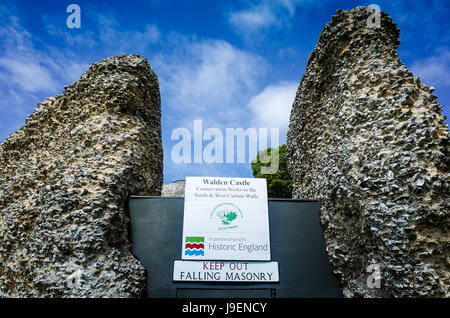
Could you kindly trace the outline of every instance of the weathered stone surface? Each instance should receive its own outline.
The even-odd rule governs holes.
[[[162,189],[161,196],[168,197],[184,197],[185,184],[185,180],[178,180],[174,182],[169,184],[163,185]]]
[[[0,297],[140,297],[145,289],[145,268],[131,255],[127,232],[128,219],[124,210],[126,200],[130,194],[160,195],[162,183],[162,155],[160,117],[160,100],[158,80],[146,59],[136,55],[120,55],[93,64],[80,80],[68,86],[63,94],[45,100],[26,121],[26,125],[3,142],[0,147]],[[75,280],[78,272],[80,280]]]
[[[359,7],[348,11],[339,10],[323,30],[300,84],[292,109],[287,143],[289,171],[294,181],[294,197],[319,199],[322,203],[321,218],[330,259],[345,288],[345,295],[370,297],[449,296],[449,245],[450,240],[449,221],[449,130],[431,88],[413,76],[401,62],[397,53],[399,30],[388,15],[381,13],[381,28],[368,28],[366,21],[371,13],[365,8]],[[367,282],[370,274],[366,270],[371,263],[379,264],[381,275],[381,288],[369,288]]]

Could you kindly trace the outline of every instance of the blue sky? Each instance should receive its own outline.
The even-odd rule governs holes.
[[[202,119],[204,128],[215,127],[225,133],[225,128],[276,127],[280,128],[280,144],[285,142],[291,105],[309,55],[316,43],[322,29],[337,9],[349,9],[361,5],[377,4],[381,10],[390,14],[401,30],[399,54],[403,63],[426,83],[435,87],[438,100],[444,107],[444,113],[448,118],[450,98],[450,1],[370,1],[258,0],[210,1],[196,0],[88,1],[0,0],[0,143],[23,125],[38,103],[47,97],[62,93],[65,86],[77,80],[92,62],[123,53],[140,54],[147,58],[159,78],[161,91],[164,158],[164,184],[191,175],[232,176],[251,177],[251,163],[211,164],[175,164],[171,158],[171,151],[177,141],[171,140],[171,132],[178,127],[184,127],[193,132],[193,120]],[[73,2],[81,7],[81,29],[68,29],[66,7]]]

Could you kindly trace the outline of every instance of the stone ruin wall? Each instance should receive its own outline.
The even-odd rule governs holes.
[[[339,10],[323,30],[299,86],[291,113],[287,142],[289,171],[294,181],[293,197],[318,199],[322,202],[321,217],[329,258],[344,287],[346,297],[368,297],[449,296],[449,244],[450,240],[449,221],[449,131],[433,90],[411,74],[399,58],[397,53],[399,30],[387,14],[381,13],[381,28],[369,28],[366,21],[372,13],[362,6],[348,11]],[[367,282],[368,278],[376,269],[377,265],[381,276],[381,288],[369,288]]]
[[[26,125],[5,140],[0,147],[0,297],[139,297],[144,294],[146,285],[145,269],[131,253],[127,230],[128,218],[124,210],[126,201],[131,194],[160,195],[162,184],[162,152],[160,119],[161,115],[158,79],[146,59],[136,55],[120,55],[93,64],[80,80],[67,87],[63,94],[45,99],[26,121]],[[76,274],[80,279],[75,282]]]

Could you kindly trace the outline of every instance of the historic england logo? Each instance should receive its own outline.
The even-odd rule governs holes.
[[[194,256],[204,256],[204,237],[198,237],[186,236],[185,241],[185,255]]]
[[[223,203],[216,206],[212,211],[210,215],[210,219],[216,218],[219,222],[218,230],[222,230],[236,228],[238,227],[238,219],[243,218],[243,214],[241,210],[235,205],[231,203]]]

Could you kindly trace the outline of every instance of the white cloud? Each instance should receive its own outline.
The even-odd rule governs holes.
[[[262,2],[260,5],[244,10],[231,13],[229,17],[230,24],[234,27],[239,31],[254,31],[260,28],[278,24],[279,22],[276,16],[269,7]]]
[[[248,108],[253,112],[253,122],[255,127],[274,128],[280,128],[281,132],[287,132],[292,105],[294,101],[297,89],[299,84],[295,82],[281,82],[276,84],[267,86],[258,94],[252,98],[248,104]]]
[[[203,134],[208,128],[218,128],[225,137],[226,128],[249,128],[252,114],[246,106],[251,97],[255,95],[259,89],[258,85],[261,78],[265,75],[267,68],[265,60],[259,56],[244,50],[238,49],[226,41],[218,40],[199,40],[194,37],[188,37],[177,34],[173,34],[166,39],[167,52],[153,56],[150,60],[153,69],[157,72],[160,84],[163,114],[162,120],[165,173],[165,180],[170,181],[182,178],[186,175],[203,175],[226,176],[251,174],[251,168],[249,163],[241,164],[176,164],[171,160],[171,151],[176,142],[170,139],[172,129],[179,127],[185,127],[193,134],[194,130],[193,123],[195,119],[202,119]],[[224,156],[230,149],[230,144],[224,144]],[[203,144],[204,148],[209,142],[204,140]]]
[[[44,90],[56,90],[58,87],[58,82],[53,79],[48,69],[41,65],[33,61],[25,60],[21,60],[20,57],[13,58],[0,58],[0,67],[2,67],[9,72],[9,79],[26,91],[33,92]]]
[[[290,16],[292,16],[294,14],[297,4],[298,6],[301,2],[305,2],[306,1],[298,0],[280,0],[276,1],[274,2],[278,2],[280,6],[281,6],[285,8],[289,11]]]
[[[230,12],[228,16],[229,23],[238,34],[249,40],[253,39],[252,37],[255,33],[272,28],[278,29],[284,27],[286,27],[293,16],[298,5],[307,0],[261,0],[256,6],[251,1],[248,8],[238,11]]]
[[[31,35],[22,25],[20,18],[5,6],[0,5],[0,111],[3,115],[0,119],[0,140],[2,140],[23,124],[25,119],[34,109],[38,101],[42,101],[43,96],[51,96],[63,92],[64,86],[79,78],[83,71],[87,68],[86,64],[78,62],[77,58],[71,51],[64,51],[47,45]],[[37,48],[36,43],[43,47]]]
[[[414,62],[410,69],[414,76],[419,76],[423,82],[429,85],[440,86],[450,86],[450,50],[447,48],[441,48],[436,51],[436,55],[420,60]]]
[[[163,97],[169,109],[174,112],[182,115],[186,122],[199,117],[217,126],[232,122],[242,117],[242,113],[248,100],[256,90],[259,77],[263,75],[266,69],[266,63],[261,57],[243,50],[237,49],[226,41],[216,40],[206,40],[200,41],[183,39],[179,40],[172,52],[168,54],[154,56],[151,62],[158,74]]]
[[[21,25],[19,17],[16,16],[6,8],[2,6],[0,21],[0,35],[2,39],[0,43],[0,81],[5,82],[9,87],[12,83],[16,85],[13,89],[34,93],[44,91],[56,93],[58,89],[60,92],[68,82],[77,78],[81,75],[81,69],[85,67],[85,64],[77,62],[73,53],[60,51],[50,47],[46,47],[47,50],[37,49],[33,41],[39,41],[39,39],[34,39],[32,35]]]

